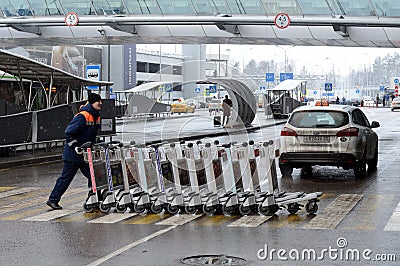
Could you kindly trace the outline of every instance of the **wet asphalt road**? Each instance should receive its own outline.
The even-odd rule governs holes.
[[[333,265],[367,265],[381,264],[376,258],[392,259],[395,254],[397,262],[385,261],[385,265],[397,265],[400,258],[400,232],[399,215],[400,189],[398,160],[400,153],[400,143],[397,139],[400,131],[400,113],[381,108],[377,109],[364,109],[369,119],[380,121],[381,127],[377,130],[379,137],[379,157],[378,170],[368,174],[366,178],[361,180],[354,179],[352,170],[345,170],[332,167],[315,167],[311,176],[302,176],[301,170],[294,170],[293,179],[279,177],[280,189],[287,191],[324,192],[317,215],[311,215],[302,210],[291,216],[286,210],[281,210],[272,217],[265,217],[258,215],[247,217],[215,215],[210,217],[203,215],[195,216],[179,215],[179,219],[168,215],[135,215],[114,223],[95,223],[96,219],[108,216],[98,212],[86,214],[80,209],[86,194],[84,177],[80,175],[75,178],[67,196],[59,203],[71,214],[47,221],[33,221],[32,217],[50,213],[44,203],[62,167],[61,163],[55,163],[4,170],[0,172],[0,265],[58,265],[183,265],[180,260],[184,257],[205,254],[225,254],[246,259],[249,265],[308,265],[312,264]],[[279,127],[273,127],[249,134],[237,134],[219,138],[220,142],[252,140],[258,141],[279,134]],[[2,197],[11,187],[17,189],[31,187],[35,190],[15,195]],[[349,251],[360,253],[360,261],[345,258]],[[301,255],[311,250],[316,252],[315,259],[301,259]],[[298,251],[300,259],[295,259]]]

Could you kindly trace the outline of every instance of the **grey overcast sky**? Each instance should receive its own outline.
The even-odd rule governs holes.
[[[400,50],[396,48],[368,48],[350,47],[302,46],[284,46],[262,45],[250,45],[208,44],[206,50],[207,53],[217,54],[220,49],[221,54],[228,54],[233,61],[239,62],[241,67],[253,59],[257,62],[270,60],[273,59],[284,64],[285,50],[288,62],[293,62],[300,67],[305,64],[309,74],[323,74],[331,71],[334,66],[335,72],[341,75],[345,75],[352,69],[358,69],[364,67],[368,67],[372,66],[374,59],[379,56],[383,57],[389,54],[400,53]],[[181,53],[181,45],[171,45],[161,45],[162,53]],[[154,50],[159,51],[160,45],[152,45],[142,44],[137,47],[149,50]]]
[[[331,71],[334,66],[335,72],[344,75],[353,69],[372,66],[374,59],[379,56],[383,57],[389,54],[393,54],[400,51],[395,48],[370,48],[344,47],[306,46],[285,46],[257,45],[221,45],[221,53],[227,49],[231,57],[242,64],[246,64],[253,59],[257,62],[261,61],[274,59],[275,61],[284,63],[285,51],[288,62],[293,62],[299,66],[306,65],[309,74],[323,74]],[[217,45],[212,49],[218,51],[218,45]]]

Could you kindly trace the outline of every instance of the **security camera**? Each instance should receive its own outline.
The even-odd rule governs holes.
[[[101,34],[99,35],[103,35],[104,36],[105,34],[105,30],[103,29],[98,29],[97,31]]]

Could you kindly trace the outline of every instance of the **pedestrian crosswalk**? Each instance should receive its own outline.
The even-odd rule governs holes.
[[[321,198],[317,215],[308,214],[303,208],[296,215],[291,215],[285,210],[281,210],[272,216],[253,215],[245,216],[234,215],[230,216],[219,215],[209,216],[202,214],[191,215],[181,214],[173,216],[166,213],[160,214],[139,214],[132,212],[119,213],[113,212],[106,214],[96,210],[91,213],[84,213],[82,206],[87,194],[87,189],[82,187],[69,189],[60,203],[63,207],[63,210],[51,211],[45,204],[50,190],[36,187],[0,187],[0,221],[51,222],[67,223],[72,222],[94,224],[140,224],[144,225],[149,224],[165,226],[181,226],[187,224],[195,226],[225,226],[231,228],[243,227],[248,228],[296,228],[308,230],[316,229],[321,230],[341,229],[346,230],[369,230],[400,231],[400,196],[393,194],[345,194],[325,193]]]

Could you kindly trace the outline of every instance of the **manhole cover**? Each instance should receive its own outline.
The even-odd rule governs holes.
[[[198,256],[193,256],[182,259],[181,258],[181,262],[187,265],[243,265],[247,262],[244,258],[235,257],[227,255],[196,255]]]

